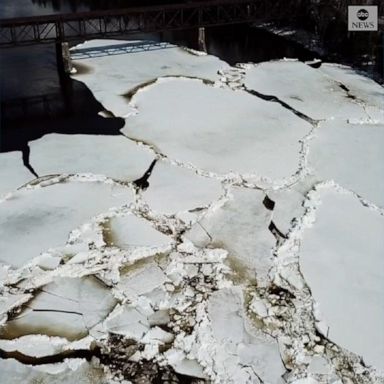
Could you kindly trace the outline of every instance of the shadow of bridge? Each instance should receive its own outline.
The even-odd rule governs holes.
[[[86,48],[72,48],[70,51],[72,60],[79,60],[87,58],[93,58],[97,57],[119,55],[132,53],[136,53],[167,49],[174,48],[177,46],[167,42],[151,41],[133,41],[125,43],[109,45],[107,46],[98,46]]]

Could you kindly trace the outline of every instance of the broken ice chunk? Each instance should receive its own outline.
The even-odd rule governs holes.
[[[94,367],[92,363],[88,363],[86,360],[74,359],[58,364],[49,364],[42,366],[33,366],[20,363],[13,359],[0,359],[0,378],[2,384],[13,384],[17,383],[30,384],[34,383],[45,384],[64,384],[73,383],[92,384],[104,382],[104,374],[102,368]]]
[[[223,207],[219,208],[206,216],[198,223],[194,225],[190,231],[186,233],[186,237],[193,242],[196,246],[203,247],[208,245],[226,249],[229,253],[229,258],[233,259],[244,266],[243,271],[247,276],[253,278],[257,277],[258,283],[262,284],[266,282],[268,278],[268,272],[273,263],[273,259],[272,250],[275,245],[276,241],[272,233],[268,228],[271,220],[271,212],[263,206],[264,193],[256,190],[249,190],[238,188],[233,188],[233,199],[225,203]]]
[[[130,202],[132,198],[131,190],[116,185],[99,182],[86,182],[71,181],[54,184],[50,186],[34,189],[25,189],[15,192],[12,199],[8,199],[0,203],[0,230],[1,234],[0,241],[0,262],[16,267],[21,267],[50,248],[64,245],[70,232],[84,222],[114,206],[118,206]]]
[[[57,278],[51,283],[41,288],[34,298],[30,302],[26,304],[24,310],[16,317],[9,320],[1,330],[0,334],[2,338],[8,339],[30,334],[45,334],[51,336],[60,336],[72,340],[78,339],[87,335],[90,329],[103,320],[117,303],[108,289],[94,277],[86,277],[84,278]]]
[[[121,135],[117,136],[95,135],[78,135],[50,134],[30,143],[31,150],[30,161],[39,175],[64,173],[68,174],[85,173],[101,174],[113,178],[130,181],[133,181],[142,176],[154,158],[153,154]]]
[[[128,338],[133,339],[137,341],[141,340],[145,334],[150,328],[148,321],[147,315],[143,313],[140,309],[135,307],[131,305],[123,305],[115,310],[111,317],[106,320],[106,327],[108,331],[112,333],[126,336]]]
[[[124,216],[115,216],[109,220],[110,238],[111,244],[123,249],[145,248],[162,249],[164,250],[168,248],[172,240],[171,238],[158,231],[152,226],[150,222],[142,218],[137,217],[133,214],[129,214]]]
[[[158,161],[149,180],[150,187],[144,192],[144,198],[152,209],[155,211],[168,214],[190,210],[206,206],[213,201],[218,199],[222,193],[221,185],[219,181],[215,179],[200,176],[190,170],[163,162],[164,161]]]

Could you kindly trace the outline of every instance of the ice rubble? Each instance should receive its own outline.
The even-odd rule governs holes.
[[[0,342],[0,382],[14,378],[23,382],[72,382],[123,383],[149,379],[166,380],[198,379],[215,383],[300,383],[341,384],[341,380],[364,384],[383,384],[383,378],[374,368],[381,368],[379,334],[383,313],[379,302],[382,240],[382,169],[380,157],[383,122],[382,88],[346,67],[327,64],[316,70],[294,60],[231,67],[211,55],[200,55],[172,46],[147,52],[117,54],[132,42],[96,40],[74,48],[76,79],[85,82],[108,111],[127,118],[122,137],[48,135],[31,144],[31,163],[42,177],[8,196],[0,202],[1,315],[3,338]],[[16,350],[35,362],[38,356],[61,358],[65,362],[28,366],[14,360]],[[90,363],[74,357],[64,360],[63,351],[85,349],[92,355],[95,344],[100,352]],[[14,180],[11,172],[12,184],[6,185],[4,193],[21,186],[27,179]],[[12,158],[11,167],[19,166],[21,159]]]
[[[367,209],[353,195],[340,193],[331,190],[321,193],[321,204],[317,209],[315,225],[304,233],[300,254],[300,262],[303,273],[313,293],[313,297],[319,304],[319,310],[329,328],[328,337],[339,345],[362,356],[367,364],[375,366],[384,371],[383,357],[384,353],[384,304],[383,300],[384,292],[384,261],[383,257],[384,241],[384,217],[377,212]]]
[[[38,175],[87,173],[100,174],[109,177],[122,180],[132,181],[141,177],[150,165],[154,158],[153,154],[138,147],[138,145],[122,136],[88,135],[83,135],[79,134],[73,135],[49,134],[40,139],[30,143],[31,152],[30,161]]]
[[[221,372],[220,382],[247,382],[252,383],[265,382],[273,384],[279,384],[284,382],[282,378],[285,369],[281,361],[277,346],[273,339],[269,340],[265,337],[258,336],[248,332],[243,317],[244,317],[243,310],[244,306],[241,289],[237,287],[238,288],[226,289],[213,293],[208,304],[208,315],[211,321],[213,341],[213,349],[216,349],[215,360],[216,369]]]
[[[239,270],[251,279],[257,280],[261,284],[265,284],[268,280],[268,272],[273,264],[273,249],[276,243],[276,239],[268,228],[271,221],[271,212],[264,207],[263,202],[265,194],[261,191],[236,188],[231,193],[233,198],[228,201],[220,208],[206,215],[187,232],[185,236],[195,244],[200,247],[222,247],[229,251],[229,256],[233,261],[234,265],[238,266]]]
[[[25,168],[23,164],[22,156],[21,152],[11,152],[7,153],[1,153],[0,156],[0,199],[6,194],[28,182],[35,178],[34,175]]]

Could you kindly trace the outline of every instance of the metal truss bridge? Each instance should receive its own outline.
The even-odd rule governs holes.
[[[145,33],[198,28],[203,27],[253,22],[264,12],[265,1],[255,0],[211,0],[213,1],[196,2],[157,6],[151,6],[114,10],[76,13],[8,19],[0,19],[0,47],[9,47],[44,43],[77,41],[99,37],[111,37],[139,33]]]

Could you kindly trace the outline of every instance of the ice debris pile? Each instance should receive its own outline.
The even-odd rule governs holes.
[[[125,54],[111,54],[128,42],[95,40],[76,47],[72,54],[78,71],[73,78],[86,84],[105,108],[102,114],[126,119],[120,136],[72,135],[50,134],[30,143],[30,162],[39,176],[36,180],[23,165],[20,153],[1,153],[0,250],[0,382],[5,383],[241,383],[299,384],[384,383],[384,351],[384,236],[384,89],[346,66],[323,64],[318,70],[292,59],[231,67],[217,58],[170,45],[158,50]]]

